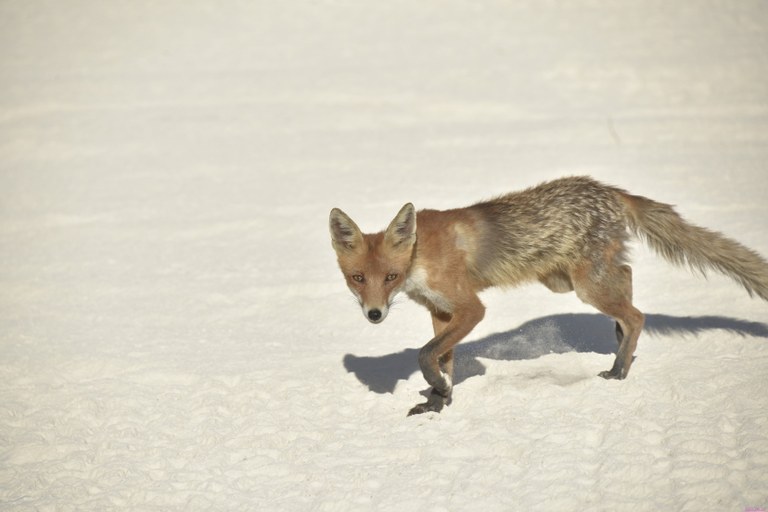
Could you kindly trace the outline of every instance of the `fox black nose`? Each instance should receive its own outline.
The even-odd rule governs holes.
[[[382,315],[381,311],[378,309],[371,309],[368,313],[367,315],[370,320],[374,322],[378,321],[381,319]]]

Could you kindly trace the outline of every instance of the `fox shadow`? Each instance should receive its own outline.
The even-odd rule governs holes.
[[[493,334],[480,339],[459,344],[454,351],[455,371],[453,384],[458,384],[471,377],[485,374],[485,368],[478,358],[512,361],[535,359],[547,354],[573,352],[608,354],[614,353],[617,347],[613,320],[601,314],[559,314],[532,320],[512,330]],[[358,356],[347,353],[343,359],[344,367],[372,391],[380,394],[393,392],[399,380],[406,380],[415,373],[420,371],[418,364],[419,349],[410,348],[399,352],[378,356]],[[680,317],[656,314],[646,314],[644,334],[677,335],[697,335],[703,331],[719,329],[743,336],[747,335],[768,338],[768,324],[718,316]]]

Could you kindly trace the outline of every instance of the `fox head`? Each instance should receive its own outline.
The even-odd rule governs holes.
[[[416,240],[416,214],[412,203],[405,204],[385,231],[374,234],[363,234],[350,217],[336,207],[330,213],[329,224],[333,246],[337,254],[338,262],[349,288],[358,299],[365,317],[372,323],[381,323],[386,317],[393,299],[404,286],[410,269]]]

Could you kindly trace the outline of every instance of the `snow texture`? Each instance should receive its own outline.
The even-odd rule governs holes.
[[[382,325],[369,325],[344,285],[330,245],[326,218],[331,207],[342,207],[367,232],[384,228],[404,202],[431,208],[456,207],[563,175],[584,174],[676,206],[685,217],[768,254],[768,4],[761,0],[387,1],[93,1],[5,0],[0,3],[0,508],[4,511],[216,510],[227,511],[585,511],[737,511],[768,506],[768,307],[722,276],[705,279],[666,264],[640,245],[634,246],[635,304],[649,316],[627,381],[606,381],[595,376],[612,365],[613,323],[569,294],[555,295],[540,286],[483,292],[487,316],[459,347],[453,404],[441,413],[405,418],[427,388],[417,368],[416,352],[431,336],[426,310],[402,298]]]

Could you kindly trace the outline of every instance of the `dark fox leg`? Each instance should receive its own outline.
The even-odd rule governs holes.
[[[420,350],[419,362],[424,378],[432,387],[427,402],[415,405],[409,412],[408,416],[431,411],[438,412],[446,405],[450,404],[452,391],[453,357],[453,349],[483,318],[485,309],[477,296],[473,296],[467,300],[463,301],[461,306],[449,316],[443,316],[443,320],[450,318],[447,322],[442,321],[433,323],[436,330],[441,326],[442,330]]]
[[[633,360],[638,338],[644,324],[644,315],[632,305],[632,275],[631,268],[625,264],[595,272],[592,267],[575,272],[573,277],[575,290],[580,299],[594,306],[603,313],[612,317],[616,320],[616,334],[619,344],[615,361],[612,368],[599,374],[602,378],[611,379],[623,379],[627,376]]]
[[[454,360],[453,358],[454,352],[452,348],[440,357],[439,362],[441,370],[453,381],[454,369]],[[437,336],[445,330],[451,318],[451,316],[447,314],[432,312],[432,319],[434,335]]]
[[[454,351],[455,350],[451,349],[441,356],[439,360],[440,367],[442,372],[446,374],[453,383],[454,369]]]

